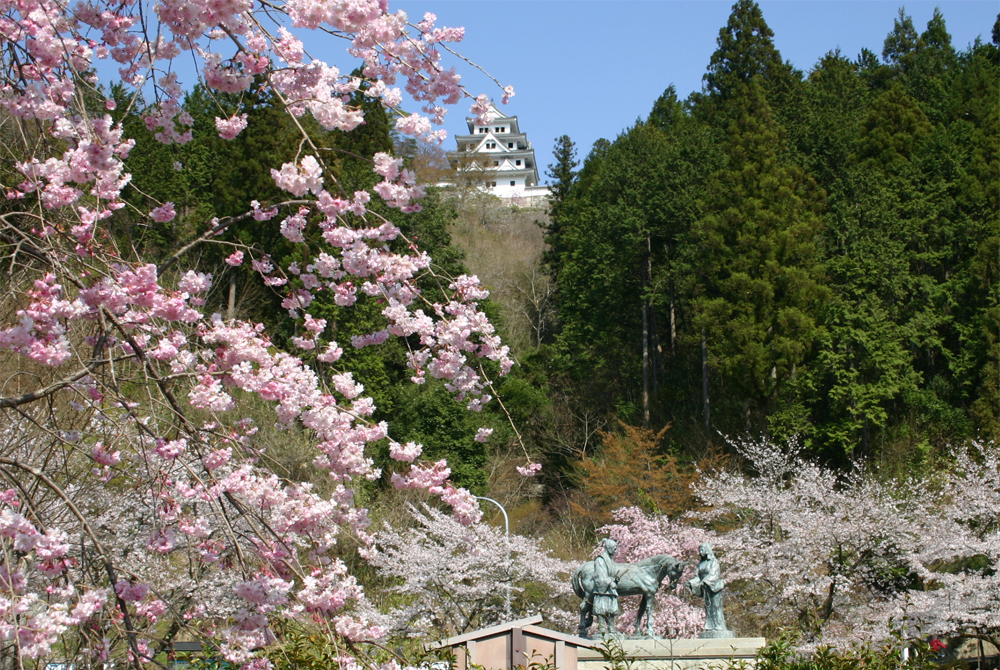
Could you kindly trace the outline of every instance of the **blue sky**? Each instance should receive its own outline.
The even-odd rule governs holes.
[[[534,145],[539,166],[549,165],[554,138],[567,133],[577,145],[580,160],[599,137],[612,139],[638,119],[647,115],[655,99],[673,82],[681,99],[699,89],[720,29],[726,24],[733,1],[638,0],[634,1],[574,0],[390,0],[390,8],[402,8],[415,23],[429,10],[437,15],[439,25],[466,26],[466,37],[459,50],[498,79],[515,87],[516,95],[504,110],[519,117],[520,126]],[[892,0],[764,0],[759,3],[782,57],[807,73],[825,53],[836,48],[853,60],[864,47],[878,54],[902,3]],[[904,7],[922,33],[936,6],[940,8],[955,47],[962,50],[978,36],[988,42],[1000,5],[994,0],[968,1],[906,2]],[[468,68],[458,67],[470,92],[501,96],[490,80]],[[445,127],[451,136],[466,132],[467,102],[451,110]],[[444,147],[455,149],[451,137]]]

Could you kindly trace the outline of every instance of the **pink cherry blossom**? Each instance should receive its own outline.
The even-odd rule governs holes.
[[[215,125],[221,138],[227,140],[233,139],[241,133],[247,126],[247,114],[240,114],[232,116],[227,119],[222,119],[215,116]]]
[[[94,460],[103,465],[111,466],[116,464],[120,461],[121,451],[109,452],[101,442],[97,442],[91,452],[91,454]]]
[[[304,196],[308,191],[317,194],[322,190],[323,179],[321,167],[315,157],[306,155],[298,165],[291,163],[283,164],[281,170],[271,170],[271,174],[277,186],[289,192],[298,197]]]
[[[178,283],[178,289],[190,293],[200,293],[208,291],[211,287],[212,283],[212,274],[200,273],[192,271],[187,271]]]
[[[446,107],[466,95],[442,45],[462,39],[463,30],[439,27],[430,14],[416,27],[381,0],[290,1],[276,8],[241,0],[159,2],[151,23],[141,2],[66,4],[57,0],[24,0],[0,24],[0,34],[16,58],[0,106],[38,142],[11,167],[19,176],[7,187],[10,218],[0,225],[29,251],[12,256],[11,313],[0,327],[0,350],[55,369],[38,397],[5,414],[0,436],[35,501],[0,494],[0,545],[18,564],[0,564],[0,637],[16,641],[21,658],[60,660],[67,649],[81,650],[77,663],[151,662],[165,629],[204,640],[230,662],[261,670],[268,665],[260,650],[275,641],[272,619],[311,617],[345,640],[371,640],[386,635],[358,583],[337,556],[345,533],[364,551],[371,541],[367,511],[354,496],[358,485],[381,476],[372,455],[389,434],[388,424],[374,419],[375,403],[343,365],[343,348],[323,339],[328,324],[306,312],[323,291],[342,309],[369,298],[385,310],[353,346],[376,346],[401,337],[414,344],[406,359],[415,380],[437,377],[473,410],[489,401],[492,389],[478,362],[485,357],[505,373],[513,362],[477,303],[483,293],[472,278],[445,278],[420,249],[392,243],[401,231],[369,206],[374,196],[405,212],[417,211],[424,190],[399,158],[384,153],[369,158],[381,181],[370,190],[343,193],[305,122],[300,153],[268,173],[291,198],[281,202],[249,201],[235,218],[203,221],[210,234],[177,242],[177,255],[158,267],[110,234],[109,219],[127,205],[122,193],[131,180],[125,164],[136,143],[109,114],[80,114],[79,97],[102,89],[95,60],[114,61],[125,96],[146,95],[145,128],[164,144],[185,145],[199,131],[183,101],[190,86],[177,59],[192,61],[211,98],[217,90],[237,99],[252,88],[280,100],[293,116],[309,115],[321,128],[350,132],[366,119],[351,97],[364,94],[399,111],[399,131],[438,141]],[[223,262],[233,268],[258,251],[242,246],[227,227],[232,220],[273,226],[301,249],[300,266],[281,268],[266,255],[252,262],[259,281],[276,291],[298,327],[293,342],[310,354],[304,359],[274,346],[263,325],[213,315],[212,277],[196,265],[201,244],[238,246]],[[272,472],[273,456],[246,417],[247,402],[312,442],[306,464],[330,479],[322,488]],[[400,462],[395,484],[438,495],[465,524],[480,517],[474,496],[450,483],[447,463],[421,463],[419,443],[390,446]],[[304,29],[334,31],[363,66],[357,78],[305,52]],[[238,137],[252,117],[238,108],[217,118],[214,130],[225,140]],[[141,212],[158,224],[176,220],[175,204],[168,202]],[[420,294],[425,277],[445,290],[431,299]],[[414,98],[418,114],[405,109],[403,92]]]
[[[525,477],[533,477],[540,471],[542,467],[540,463],[529,463],[525,466],[516,466],[516,471],[521,475]]]
[[[167,202],[167,203],[150,211],[150,216],[154,221],[161,222],[168,222],[174,219],[176,215],[173,202]]]
[[[204,457],[203,462],[207,470],[214,470],[219,468],[226,464],[232,458],[232,448],[228,446],[227,448],[214,451]]]
[[[409,462],[413,462],[422,452],[422,446],[413,442],[408,442],[404,445],[394,442],[390,442],[390,456],[397,460]]]

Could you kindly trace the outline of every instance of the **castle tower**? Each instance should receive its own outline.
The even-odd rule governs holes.
[[[539,177],[532,145],[520,130],[517,116],[506,116],[491,103],[488,113],[489,125],[477,126],[474,118],[467,119],[469,134],[456,136],[458,150],[447,155],[453,168],[459,171],[481,173],[482,186],[489,192],[503,199],[523,199],[527,202],[534,202],[549,195],[549,188],[538,185]]]

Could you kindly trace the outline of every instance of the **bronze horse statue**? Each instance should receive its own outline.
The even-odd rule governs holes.
[[[636,564],[618,564],[616,572],[617,590],[619,596],[642,595],[635,624],[635,635],[640,634],[643,617],[646,617],[647,636],[653,637],[653,598],[665,577],[669,576],[671,583],[678,583],[686,565],[669,554],[661,554],[644,559]],[[583,600],[580,606],[579,636],[587,639],[587,630],[593,623],[594,561],[588,561],[579,567],[572,576],[571,583],[575,594]]]

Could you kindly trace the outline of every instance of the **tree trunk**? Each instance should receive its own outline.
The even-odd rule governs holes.
[[[649,233],[647,233],[647,249],[644,273],[642,304],[642,365],[643,387],[642,393],[643,413],[643,426],[649,429],[650,421],[650,369],[649,336],[649,301],[648,294],[651,281],[651,241]]]
[[[862,453],[867,457],[869,450],[869,422],[866,414],[862,416]]]
[[[642,393],[643,415],[643,427],[648,428],[650,424],[650,398],[649,387],[650,377],[648,312],[648,305],[645,297],[642,302],[642,366],[643,388]]]
[[[677,335],[676,320],[675,289],[674,280],[671,276],[669,291],[669,305],[670,327],[670,348],[672,357],[676,357],[676,341]]]
[[[234,320],[235,316],[236,292],[236,268],[234,267],[229,270],[229,288],[228,295],[227,318],[228,322]]]
[[[651,236],[647,232],[647,248],[646,265],[647,287],[647,303],[649,312],[650,344],[652,348],[652,357],[650,362],[651,372],[652,396],[658,396],[658,370],[660,363],[660,348],[655,309],[652,303],[651,293],[653,289],[652,268]]]
[[[652,354],[651,367],[652,389],[652,397],[659,397],[658,375],[663,370],[662,351],[662,346],[658,334],[659,333],[656,315],[656,310],[654,306],[650,305],[650,325]]]
[[[704,327],[701,332],[702,373],[702,397],[705,433],[708,441],[712,442],[711,428],[709,394],[708,363],[707,342]]]

